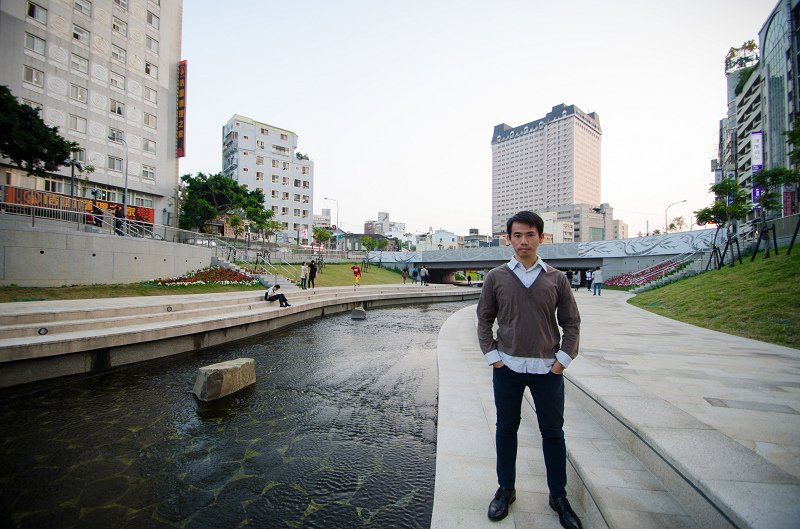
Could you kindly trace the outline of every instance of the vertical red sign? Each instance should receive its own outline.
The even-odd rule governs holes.
[[[185,157],[185,150],[186,100],[187,61],[184,60],[179,63],[178,76],[177,105],[177,110],[176,117],[177,121],[176,132],[176,157]]]

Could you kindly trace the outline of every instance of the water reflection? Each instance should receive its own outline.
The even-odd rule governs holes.
[[[52,386],[44,385],[2,396],[0,418],[4,433],[0,454],[0,527],[151,527],[214,528],[244,526],[271,528],[430,527],[435,466],[437,380],[435,347],[439,327],[449,315],[474,301],[372,310],[365,321],[353,321],[345,314],[314,320],[246,342]],[[257,384],[221,401],[199,404],[190,393],[199,366],[240,357],[256,358]]]

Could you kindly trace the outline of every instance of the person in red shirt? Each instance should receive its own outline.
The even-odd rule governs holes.
[[[361,268],[357,265],[359,264],[355,264],[350,268],[353,270],[354,278],[354,289],[360,285]]]

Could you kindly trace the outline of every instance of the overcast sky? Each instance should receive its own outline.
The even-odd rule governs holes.
[[[628,222],[631,235],[663,227],[666,206],[685,198],[688,202],[670,207],[669,218],[682,215],[689,221],[693,211],[710,204],[710,159],[715,157],[719,119],[726,114],[724,58],[729,48],[756,37],[777,0],[565,1],[305,1],[184,0],[183,57],[188,60],[187,155],[180,163],[180,174],[221,171],[221,127],[235,113],[297,133],[299,150],[315,161],[313,212],[329,207],[336,222],[336,205],[322,197],[336,198],[340,225],[348,231],[363,232],[363,223],[384,210],[413,233],[442,228],[463,235],[472,227],[489,234],[491,223],[491,138],[494,126],[504,122],[513,127],[542,117],[557,103],[573,104],[586,112],[598,112],[602,128],[602,201],[612,204],[615,218]]]

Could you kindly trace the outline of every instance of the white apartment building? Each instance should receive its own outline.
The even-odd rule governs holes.
[[[378,212],[378,221],[369,220],[364,223],[364,234],[377,234],[399,239],[405,240],[406,227],[405,223],[390,221],[388,212]]]
[[[545,212],[540,215],[544,222],[544,233],[551,235],[551,243],[570,243],[574,242],[574,224],[570,221],[559,221],[557,212]]]
[[[513,128],[505,123],[495,126],[492,141],[492,233],[501,233],[505,231],[506,220],[518,211],[529,210],[538,212],[551,211],[560,206],[578,203],[600,204],[601,179],[600,158],[601,131],[598,114],[594,113],[585,113],[575,106],[561,104],[556,106],[544,117]]]
[[[97,190],[98,204],[105,209],[122,204],[127,186],[127,218],[165,224],[176,224],[175,197],[178,181],[178,103],[182,24],[182,0],[5,0],[0,3],[0,84],[7,86],[20,101],[40,110],[40,115],[48,126],[56,126],[60,135],[80,145],[73,158],[84,166],[91,165],[95,172],[77,173],[72,190],[70,168],[66,166],[46,177],[32,177],[1,159],[2,183],[8,186],[36,190],[36,193],[18,194],[68,206],[70,194],[78,199],[77,208],[91,203],[93,189]]]
[[[223,127],[223,174],[252,189],[261,188],[265,196],[265,206],[274,212],[273,220],[283,223],[283,229],[277,237],[285,243],[309,244],[313,236],[313,162],[296,150],[298,137],[295,133],[239,115],[234,115]]]
[[[320,227],[328,228],[332,227],[332,223],[331,210],[323,208],[321,211],[321,214],[313,214],[313,226]]]

